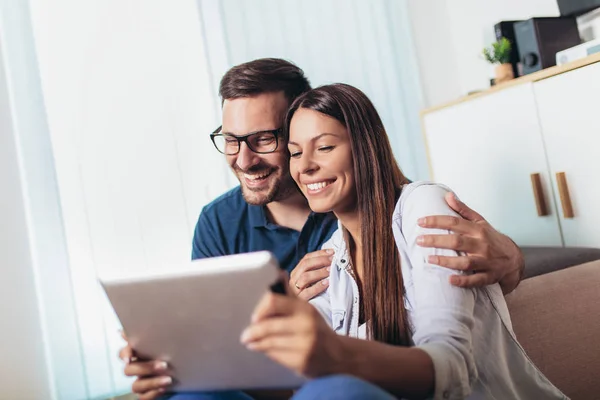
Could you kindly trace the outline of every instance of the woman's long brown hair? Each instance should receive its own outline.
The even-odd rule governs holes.
[[[404,290],[399,252],[396,246],[392,229],[392,217],[397,197],[402,185],[408,182],[402,173],[393,155],[390,143],[382,122],[374,106],[365,94],[358,89],[346,84],[333,84],[316,88],[300,96],[291,106],[286,117],[286,132],[288,132],[292,117],[299,108],[311,109],[334,118],[345,126],[350,136],[359,216],[361,223],[361,236],[364,268],[363,295],[364,314],[369,338],[386,343],[398,345],[408,345],[410,336],[404,304]]]

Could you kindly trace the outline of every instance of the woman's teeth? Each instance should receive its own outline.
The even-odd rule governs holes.
[[[332,182],[321,182],[317,183],[307,184],[308,189],[311,190],[318,190],[323,188],[329,185]]]

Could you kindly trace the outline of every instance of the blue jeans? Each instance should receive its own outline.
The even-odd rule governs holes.
[[[343,375],[334,375],[308,381],[305,385],[296,392],[292,399],[295,400],[395,400],[396,398],[377,386],[354,377]],[[253,400],[250,396],[238,391],[232,391],[228,392],[196,393],[179,393],[166,398],[170,400]]]

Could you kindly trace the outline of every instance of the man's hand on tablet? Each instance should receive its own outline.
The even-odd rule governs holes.
[[[307,301],[315,297],[327,289],[329,282],[329,270],[331,265],[334,252],[332,249],[325,249],[306,254],[303,258],[290,274],[289,286],[291,293],[304,300]]]
[[[172,384],[172,378],[168,376],[169,370],[166,362],[157,360],[140,360],[136,357],[133,349],[128,344],[120,350],[119,355],[120,359],[124,361],[125,365],[124,372],[126,376],[135,376],[137,378],[132,385],[132,392],[136,394],[140,400],[153,400],[164,394],[169,386]],[[122,333],[123,339],[127,341],[126,334]]]

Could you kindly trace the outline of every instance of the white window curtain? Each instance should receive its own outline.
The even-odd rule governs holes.
[[[260,57],[279,57],[293,61],[305,71],[313,86],[337,82],[348,83],[361,89],[371,98],[379,112],[389,134],[396,157],[405,174],[413,180],[430,178],[419,119],[419,112],[422,106],[422,93],[416,55],[412,38],[408,0],[298,0],[288,1],[266,0],[199,0],[200,12],[207,41],[208,58],[223,59],[221,52],[226,51],[227,64],[214,66],[213,81],[215,85],[228,67]]]
[[[115,275],[122,271],[161,269],[190,260],[192,231],[202,206],[232,186],[234,182],[221,156],[212,148],[208,135],[218,124],[218,101],[210,85],[196,1],[51,0],[12,1],[0,0],[1,22],[12,103],[30,231],[31,251],[35,266],[38,303],[51,398],[62,400],[79,399],[101,399],[128,392],[132,381],[122,376],[122,365],[116,355],[121,344],[119,324],[97,282],[97,274]]]
[[[305,70],[313,85],[340,81],[358,86],[369,95],[382,115],[399,161],[409,178],[427,178],[427,165],[419,128],[420,87],[405,1],[387,0],[293,0],[177,0],[33,0],[17,2],[0,0],[0,19],[8,80],[12,88],[16,132],[29,224],[32,257],[36,273],[36,289],[50,389],[53,399],[100,399],[127,392],[132,381],[123,377],[117,352],[122,343],[117,332],[119,324],[96,280],[97,274],[161,269],[190,260],[192,231],[202,206],[237,183],[220,155],[212,147],[208,135],[220,122],[220,106],[217,96],[218,81],[230,66],[259,57],[281,57],[294,61]]]

